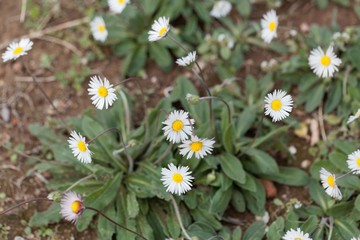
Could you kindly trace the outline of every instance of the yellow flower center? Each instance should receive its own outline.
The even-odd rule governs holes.
[[[335,178],[333,176],[329,176],[327,179],[327,181],[330,187],[334,188],[335,186]]]
[[[22,47],[18,47],[13,50],[13,54],[17,55],[22,53],[23,52],[23,48]]]
[[[201,150],[203,145],[202,142],[198,141],[196,142],[194,142],[190,144],[190,147],[193,152],[197,152]]]
[[[74,201],[73,203],[72,201],[71,208],[72,212],[76,214],[77,214],[81,211],[82,205],[83,204],[79,201]]]
[[[119,5],[120,4],[124,4],[125,0],[118,0]]]
[[[79,141],[77,145],[79,150],[82,152],[85,152],[87,148],[86,147],[85,143],[81,141]]]
[[[104,24],[100,24],[99,26],[98,24],[98,31],[102,33],[105,31],[105,25]]]
[[[177,132],[180,132],[178,131],[182,130],[183,126],[183,122],[179,120],[175,120],[172,125],[172,129]]]
[[[331,62],[331,60],[328,56],[324,55],[321,59],[321,64],[324,66],[329,66]]]
[[[107,97],[108,96],[108,92],[107,88],[103,87],[105,86],[100,86],[102,87],[99,87],[98,92],[99,96],[103,97]]]
[[[302,240],[302,238],[298,237],[293,240]]]
[[[160,29],[159,34],[161,36],[162,36],[166,33],[167,29],[168,28],[164,27]]]
[[[359,157],[356,161],[356,163],[360,168],[360,159]]]
[[[273,21],[271,21],[268,26],[268,27],[271,32],[275,31],[276,27],[276,23]]]
[[[174,173],[172,177],[173,181],[177,183],[181,183],[183,180],[183,179],[182,175],[178,173]]]
[[[271,104],[271,108],[276,111],[279,111],[280,110],[282,106],[282,102],[278,99],[274,100],[273,100]]]

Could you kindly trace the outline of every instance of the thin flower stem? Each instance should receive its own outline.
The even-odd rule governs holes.
[[[170,193],[170,198],[172,202],[173,206],[175,210],[175,213],[179,223],[180,227],[182,230],[183,234],[184,234],[186,239],[190,240],[192,239],[189,235],[184,227],[181,217],[179,209],[175,199],[174,198]]]
[[[64,191],[64,192],[68,192],[69,191],[76,186],[81,183],[85,181],[94,177],[96,176],[93,174],[87,176],[83,178],[82,178],[77,181]]]
[[[329,229],[328,240],[331,240],[332,235],[333,231],[333,226],[334,222],[333,217],[330,217],[329,220]]]
[[[200,97],[199,100],[209,100],[211,99],[218,100],[224,103],[227,109],[228,113],[228,120],[230,124],[232,123],[230,106],[229,105],[225,100],[219,97],[213,96],[206,96],[204,97]]]
[[[128,173],[132,173],[133,171],[134,163],[132,158],[129,154],[127,150],[127,147],[121,135],[121,130],[120,132],[117,128],[113,127],[114,128],[110,128],[104,131],[98,135],[91,139],[87,142],[89,144],[98,138],[107,133],[111,131],[116,131],[120,134],[119,135],[120,140],[124,147],[124,152],[127,157],[129,165],[128,172]]]
[[[344,174],[339,176],[340,177],[336,177],[336,180],[338,180],[354,172],[355,171],[357,170],[353,170],[351,171],[350,171]]]
[[[0,212],[0,216],[5,214],[23,205],[31,202],[42,201],[53,201],[46,198],[34,198],[36,199],[32,199],[24,201],[11,207],[7,209],[2,212]]]
[[[145,240],[149,240],[140,234],[120,224],[116,222],[98,210],[94,208],[86,206],[85,205],[85,209],[88,209],[94,211],[112,223],[117,226],[137,236]]]
[[[345,71],[343,79],[343,96],[346,97],[347,95],[347,84],[350,72],[352,69],[350,65],[347,65]]]
[[[156,165],[161,163],[162,161],[166,156],[170,152],[173,145],[171,142],[167,148],[163,153],[154,163],[155,165],[156,163]]]

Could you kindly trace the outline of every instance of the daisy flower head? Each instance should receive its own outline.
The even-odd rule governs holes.
[[[108,33],[103,17],[97,16],[90,22],[91,31],[94,39],[98,41],[103,42],[107,39]]]
[[[180,146],[179,145],[180,151],[180,155],[184,156],[187,155],[187,159],[191,158],[194,154],[197,159],[199,159],[204,158],[206,155],[211,154],[212,150],[213,150],[213,146],[215,142],[213,139],[205,139],[207,138],[202,139],[196,136],[191,136],[191,140],[184,140]]]
[[[261,26],[262,28],[261,33],[261,37],[266,43],[270,43],[271,42],[273,38],[277,37],[278,19],[278,18],[275,11],[273,10],[269,10],[264,16],[263,14],[263,18],[261,21]]]
[[[354,237],[351,238],[351,240],[360,240],[360,235],[358,238]]]
[[[69,146],[72,151],[73,154],[80,162],[85,163],[91,163],[92,161],[91,156],[92,152],[88,149],[88,145],[85,140],[85,136],[84,138],[81,134],[79,134],[74,131],[72,131],[68,140]]]
[[[321,47],[316,48],[311,51],[308,60],[310,67],[317,76],[320,77],[324,78],[329,77],[333,77],[334,73],[338,71],[338,67],[342,62],[335,54],[333,50],[333,46],[329,46],[325,54]]]
[[[350,115],[348,120],[347,123],[348,124],[349,124],[360,117],[360,109],[358,109],[356,113],[354,114],[356,115]]]
[[[176,63],[181,66],[188,66],[192,64],[194,61],[195,63],[196,57],[196,51],[192,51],[194,52],[190,52],[187,56],[179,58],[176,61]]]
[[[105,107],[106,109],[113,104],[113,103],[117,98],[116,94],[115,93],[114,94],[115,90],[112,85],[105,77],[103,81],[100,77],[96,76],[94,76],[90,78],[91,80],[89,84],[88,93],[88,94],[92,96],[91,98],[92,102],[96,107],[96,108],[101,110]]]
[[[71,223],[76,223],[77,219],[80,217],[84,210],[85,209],[81,195],[74,192],[65,192],[60,202],[60,208],[61,206],[60,214],[68,221],[73,222]]]
[[[311,240],[313,239],[309,237],[309,233],[305,233],[299,228],[296,229],[298,230],[291,229],[287,231],[285,235],[284,235],[282,239],[285,240]]]
[[[282,120],[289,116],[289,114],[292,110],[293,101],[291,96],[286,93],[285,91],[281,90],[276,90],[272,93],[268,93],[266,97],[265,98],[265,115],[269,115],[272,117],[272,121],[275,122]]]
[[[192,185],[191,183],[194,178],[190,175],[192,173],[186,165],[186,167],[182,166],[176,167],[174,164],[170,163],[167,168],[162,168],[161,172],[162,176],[161,180],[163,183],[165,187],[167,187],[166,191],[171,193],[174,194],[174,193],[180,195],[185,193],[190,190]]]
[[[147,33],[149,34],[148,39],[150,41],[157,41],[161,39],[166,36],[169,30],[170,30],[170,26],[169,22],[170,18],[162,17],[161,17],[157,20],[155,20],[155,21],[151,27],[151,30]]]
[[[217,1],[214,5],[210,13],[211,16],[217,18],[226,17],[224,16],[228,15],[232,8],[231,2],[222,0],[221,1]]]
[[[336,183],[336,178],[335,174],[333,174],[327,171],[326,169],[322,168],[321,167],[320,173],[320,177],[322,185],[324,188],[326,193],[330,196],[338,200],[340,200],[342,199],[342,195]]]
[[[192,134],[192,125],[196,122],[192,119],[189,119],[189,113],[182,110],[174,110],[174,111],[170,113],[168,117],[163,123],[165,125],[162,129],[164,130],[164,134],[166,137],[166,139],[173,143],[179,143],[189,138],[187,136]]]
[[[125,9],[126,5],[131,1],[127,0],[108,0],[108,4],[111,11],[117,14],[123,13],[121,12]]]
[[[5,62],[11,60],[15,60],[21,56],[26,55],[28,51],[32,49],[33,43],[30,39],[26,38],[24,39],[22,39],[18,42],[14,42],[10,43],[6,50],[2,55],[3,62]]]
[[[359,149],[348,155],[348,158],[347,163],[350,170],[354,172],[354,174],[360,174],[360,149]]]

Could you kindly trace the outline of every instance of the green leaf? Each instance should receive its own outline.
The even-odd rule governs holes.
[[[210,205],[209,212],[222,216],[228,206],[229,203],[231,199],[232,193],[232,188],[227,188],[229,189],[223,190],[221,187],[220,189],[216,191],[210,202]]]
[[[308,218],[301,226],[302,231],[306,232],[310,232],[317,227],[319,223],[319,220],[316,215],[312,215],[308,217]]]
[[[338,203],[334,205],[329,209],[328,209],[326,213],[329,215],[334,217],[335,218],[340,218],[344,216],[346,216],[352,212],[354,207],[354,201],[347,201],[349,202],[344,202]]]
[[[245,183],[245,171],[244,171],[241,163],[240,160],[233,155],[229,153],[224,153],[224,154],[220,156],[221,161],[220,162],[222,169],[227,176],[231,179],[241,184]]]
[[[284,221],[283,217],[279,217],[278,219],[271,224],[268,230],[266,235],[268,240],[276,240],[281,239],[284,233],[283,234],[284,226]]]
[[[269,141],[273,138],[274,138],[283,133],[288,131],[288,129],[292,126],[290,125],[286,126],[285,126],[278,128],[277,128],[266,135],[262,137],[257,138],[251,146],[253,148],[255,148],[263,144],[263,143],[267,143]]]
[[[243,111],[237,121],[236,134],[236,138],[239,138],[245,134],[250,128],[256,119],[257,114],[257,110],[256,106],[247,106]]]
[[[356,209],[359,211],[360,211],[360,196],[359,194],[356,198],[355,203],[356,204],[354,204]]]
[[[128,68],[127,74],[133,76],[137,74],[145,65],[147,58],[147,50],[146,46],[139,46],[134,52],[134,57],[133,57],[130,65]]]
[[[250,16],[251,10],[251,5],[250,0],[241,0],[243,1],[238,1],[237,6],[236,4],[236,9],[239,11],[240,15],[241,15],[246,18]]]
[[[247,160],[243,162],[246,169],[256,174],[270,175],[274,175],[279,174],[279,168],[276,161],[270,155],[263,151],[253,148],[251,148],[246,151],[246,155],[248,155],[249,156],[251,160]]]
[[[243,240],[261,240],[265,234],[265,231],[266,225],[261,221],[253,223],[249,228],[248,228],[244,234]]]
[[[244,212],[246,207],[245,200],[245,199],[243,195],[240,191],[234,190],[232,196],[231,201],[231,205],[234,207],[237,212]]]
[[[360,232],[357,226],[357,224],[351,221],[349,221],[345,219],[335,219],[334,222],[334,228],[338,230],[343,239],[350,239],[355,236],[359,236],[360,234]]]
[[[147,16],[151,16],[155,11],[158,7],[160,2],[162,1],[159,0],[142,0],[142,8]]]
[[[170,53],[168,49],[165,48],[165,47],[158,43],[154,43],[149,45],[150,56],[164,71],[168,71],[172,68],[173,64],[173,60]]]
[[[139,211],[139,205],[137,201],[136,194],[134,192],[130,191],[127,194],[126,198],[127,202],[127,211],[128,215],[130,218],[134,218],[138,215]]]
[[[232,239],[235,240],[241,239],[242,235],[242,232],[240,227],[238,225],[233,231],[232,235]]]
[[[209,226],[216,230],[220,230],[222,228],[222,224],[216,219],[215,215],[206,210],[198,208],[199,209],[194,209],[191,213],[191,214],[196,222],[200,222],[204,223]]]
[[[46,226],[49,224],[55,223],[59,222],[62,218],[60,214],[60,206],[59,204],[55,202],[45,211],[43,212],[36,212],[31,218],[29,222],[29,226],[31,227],[35,227]]]
[[[330,207],[331,203],[331,198],[327,196],[324,189],[319,185],[317,181],[313,180],[312,180],[309,185],[309,188],[310,196],[323,210],[327,210]]]
[[[279,183],[291,186],[303,186],[307,185],[309,181],[309,177],[307,173],[297,168],[291,167],[281,167],[280,165],[279,169],[279,173],[272,175],[267,176],[267,178]]]
[[[316,5],[321,9],[325,9],[328,5],[329,4],[329,0],[315,0]]]
[[[235,142],[234,139],[234,133],[235,131],[234,126],[232,123],[230,126],[229,124],[225,131],[223,131],[223,135],[222,138],[224,147],[226,151],[230,153],[234,153],[234,147],[233,143]]]
[[[330,88],[325,105],[324,110],[325,113],[328,113],[332,111],[338,106],[341,101],[342,97],[342,90],[341,81],[336,81],[332,84],[331,84]]]
[[[306,112],[311,112],[315,110],[320,104],[322,102],[325,91],[325,85],[323,84],[319,84],[309,91],[308,96],[305,107]]]
[[[261,216],[264,214],[265,208],[265,204],[266,200],[265,195],[265,191],[263,186],[257,179],[256,182],[256,186],[257,190],[256,192],[252,192],[245,190],[243,190],[243,192],[245,199],[247,208],[254,214],[257,215]]]

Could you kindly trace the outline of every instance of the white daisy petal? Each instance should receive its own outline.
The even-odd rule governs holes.
[[[170,29],[169,18],[164,17],[160,17],[157,21],[156,19],[154,23],[151,28],[151,29],[153,29],[148,32],[149,35],[148,38],[149,41],[157,41],[165,37]]]
[[[193,177],[191,176],[191,172],[187,166],[185,167],[181,166],[177,167],[173,164],[171,162],[168,166],[169,169],[163,167],[161,172],[162,176],[161,180],[167,189],[166,191],[171,193],[174,194],[174,193],[180,195],[186,193],[186,192],[191,190]]]
[[[16,42],[10,43],[6,50],[2,55],[3,62],[5,62],[11,60],[15,60],[21,56],[26,55],[28,51],[32,49],[33,43],[30,39],[26,38],[24,39],[22,39],[18,42]]]
[[[182,143],[179,147],[180,150],[179,154],[183,156],[187,155],[187,159],[191,158],[194,154],[196,159],[200,159],[211,153],[213,149],[213,146],[215,142],[213,139],[208,139],[204,138],[204,139],[199,138],[196,136],[192,136],[190,140],[186,140],[182,141]]]
[[[189,119],[189,113],[182,110],[176,110],[172,112],[171,112],[168,117],[163,123],[165,125],[162,129],[164,130],[164,134],[166,137],[166,139],[173,143],[179,143],[189,138],[187,136],[192,134],[192,125],[196,122],[192,119]]]
[[[106,41],[108,34],[108,32],[104,21],[102,17],[98,16],[97,16],[90,22],[90,26],[93,37],[95,40],[103,42]]]
[[[340,200],[342,199],[342,195],[336,183],[336,176],[325,169],[323,168],[321,168],[320,173],[320,177],[322,185],[324,188],[326,193],[330,196],[338,200]]]
[[[326,53],[319,47],[311,51],[309,56],[308,61],[310,67],[316,75],[323,78],[332,77],[333,77],[334,73],[338,71],[338,67],[342,62],[335,54],[332,46],[329,46],[329,47],[326,52]]]
[[[291,112],[293,103],[292,97],[282,90],[276,90],[272,93],[269,93],[265,98],[265,115],[269,115],[272,117],[272,121],[274,122],[282,120],[289,116],[289,112]]]
[[[309,233],[305,233],[299,228],[296,229],[298,230],[291,229],[287,231],[285,235],[284,235],[282,239],[285,240],[312,240],[312,238],[310,238]]]
[[[111,11],[118,14],[122,13],[122,12],[130,1],[131,0],[108,0],[108,4]]]
[[[114,94],[115,90],[112,85],[105,77],[103,81],[100,77],[96,76],[92,76],[89,84],[88,93],[91,97],[92,102],[96,107],[97,108],[101,110],[105,107],[105,109],[109,109],[107,108],[113,104],[113,103],[117,98],[116,94],[115,93]]]
[[[61,211],[60,209],[60,214],[68,221],[75,223],[81,215],[85,208],[83,204],[83,201],[81,195],[74,192],[66,192],[62,198],[60,203]]]
[[[231,2],[222,0],[221,1],[217,1],[214,5],[210,13],[211,16],[217,18],[219,18],[227,16],[230,12],[232,8]]]
[[[273,10],[271,10],[264,15],[263,14],[263,18],[261,21],[261,26],[262,28],[261,33],[261,37],[266,43],[270,43],[271,42],[273,38],[277,37],[278,19],[278,18],[275,11]]]
[[[183,66],[188,66],[192,64],[194,61],[195,63],[196,57],[196,51],[192,51],[194,52],[190,52],[187,56],[180,58],[177,59],[176,62],[178,65]]]
[[[359,149],[348,155],[348,158],[347,163],[350,170],[353,171],[354,174],[360,174],[360,149]]]
[[[72,130],[71,135],[68,141],[70,149],[71,149],[73,154],[80,162],[85,163],[91,163],[92,161],[91,156],[92,152],[88,149],[88,145],[85,140],[85,139],[82,135],[77,133],[74,130],[73,132]]]
[[[356,113],[354,114],[356,115],[350,115],[348,120],[347,123],[348,124],[349,124],[360,117],[360,109],[358,109]]]

